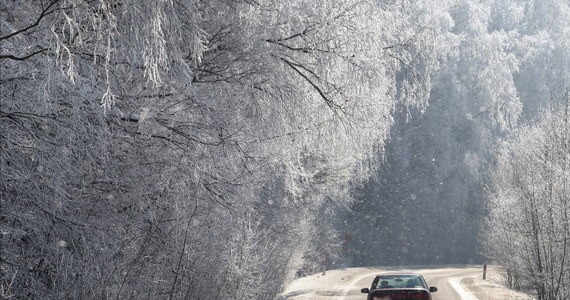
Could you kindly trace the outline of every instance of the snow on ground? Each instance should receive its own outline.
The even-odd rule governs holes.
[[[462,300],[478,300],[478,298],[476,297],[465,287],[461,283],[462,278],[453,278],[449,280],[449,281],[451,285],[457,292],[462,298]]]
[[[347,300],[346,296],[349,290],[354,287],[354,284],[366,276],[374,276],[378,272],[371,268],[345,268],[347,269],[330,270],[326,271],[325,276],[319,273],[294,280],[287,288],[276,300],[317,300],[321,299],[340,300]],[[331,287],[331,282],[343,283],[337,284]]]
[[[280,296],[274,300],[316,300],[320,299],[335,300],[340,300],[361,299],[363,296],[349,295],[349,290],[354,289],[356,283],[368,276],[374,276],[378,269],[370,268],[345,268],[347,269],[330,270],[326,271],[326,276],[320,273],[294,280]],[[529,295],[511,290],[505,287],[499,268],[495,267],[488,267],[487,279],[483,281],[482,276],[459,278],[450,278],[451,285],[462,295],[463,300],[531,300],[536,299]],[[331,282],[341,283],[331,287]]]
[[[488,271],[486,280],[483,280],[481,276],[473,277],[468,277],[460,279],[460,283],[464,289],[468,291],[479,300],[529,300],[536,299],[529,295],[524,293],[514,291],[507,288],[498,268],[492,266]]]

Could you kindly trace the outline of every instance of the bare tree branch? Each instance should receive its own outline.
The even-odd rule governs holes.
[[[36,20],[33,24],[27,27],[2,37],[0,37],[0,41],[1,40],[7,39],[24,32],[39,25],[40,21],[46,16],[54,12],[57,9],[50,10],[53,6],[59,2],[61,0],[53,0],[49,5],[44,8]]]
[[[0,54],[0,59],[10,59],[19,61],[23,61],[32,57],[36,55],[47,51],[49,49],[41,49],[30,54],[22,57],[17,57],[13,55],[7,54]]]
[[[298,65],[295,64],[284,58],[279,58],[284,62],[290,67],[307,82],[315,89],[329,107],[334,110],[341,109],[342,107],[329,98],[323,90],[305,74],[299,70]]]

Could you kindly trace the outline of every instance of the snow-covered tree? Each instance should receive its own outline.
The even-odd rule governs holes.
[[[569,121],[570,99],[567,91],[562,101],[553,103],[551,110],[545,112],[538,123],[518,129],[511,139],[505,141],[499,150],[498,163],[493,173],[490,215],[487,227],[489,232],[487,246],[492,258],[504,265],[515,287],[537,290],[538,299],[564,299],[569,297],[570,271],[568,261],[570,230],[569,224],[570,214],[569,206],[570,202],[570,125]]]
[[[410,24],[422,8],[364,1],[184,1],[113,1],[57,0],[49,1],[5,1],[0,4],[1,77],[1,116],[2,222],[2,290],[4,297],[33,298],[199,299],[222,297],[230,299],[270,299],[299,268],[316,264],[310,259],[329,255],[326,245],[336,241],[318,236],[328,230],[327,223],[314,217],[349,205],[351,185],[364,181],[377,166],[375,155],[381,154],[392,120],[391,114],[397,100],[424,107],[431,73],[438,65],[438,27],[430,28],[430,24],[446,23],[445,15],[432,18],[422,14],[418,24]],[[232,284],[232,289],[211,289]]]

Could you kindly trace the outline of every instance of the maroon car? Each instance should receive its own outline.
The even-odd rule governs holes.
[[[370,289],[364,288],[360,291],[368,294],[367,300],[432,300],[431,292],[437,292],[437,287],[429,287],[421,274],[407,273],[405,274],[385,274],[377,275],[373,281]]]

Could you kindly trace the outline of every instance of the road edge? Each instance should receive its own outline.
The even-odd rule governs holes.
[[[343,289],[342,296],[342,300],[345,300],[346,297],[349,292],[356,284],[356,282],[360,281],[364,278],[370,276],[374,276],[378,274],[378,272],[372,272],[370,273],[364,274],[357,277],[352,280],[349,285],[348,285]]]
[[[477,277],[478,275],[476,276],[461,277],[451,278],[449,281],[450,285],[455,289],[457,293],[461,296],[462,300],[479,300],[479,298],[475,297],[469,290],[465,289],[461,283],[459,282],[464,278]]]

